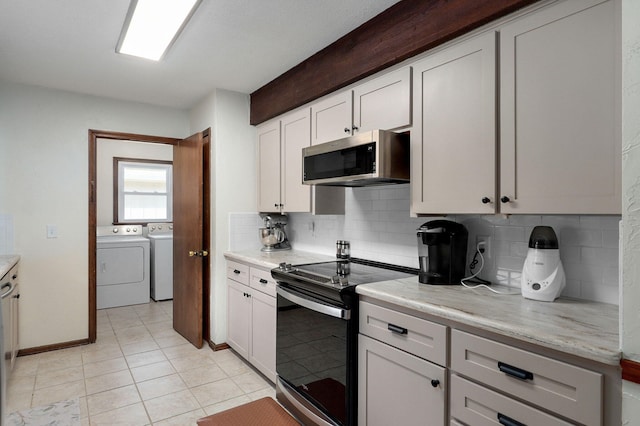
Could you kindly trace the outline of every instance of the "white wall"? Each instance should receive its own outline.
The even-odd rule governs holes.
[[[215,344],[225,342],[227,329],[227,312],[226,271],[223,253],[229,249],[229,213],[236,211],[256,211],[256,162],[255,129],[249,125],[249,95],[217,89],[190,111],[190,124],[192,133],[211,127],[211,245],[210,249],[211,279],[210,321],[211,333],[209,337]]]
[[[570,297],[618,304],[618,236],[619,216],[588,216],[566,215],[561,216],[521,215],[504,216],[452,215],[444,218],[465,224],[469,232],[468,265],[473,257],[476,234],[491,237],[491,253],[480,276],[495,283],[519,287],[522,267],[527,253],[529,237],[534,226],[545,225],[553,227],[559,239],[561,257],[567,276],[567,286],[562,295]],[[319,251],[329,255],[335,254],[335,239],[350,240],[352,256],[418,268],[416,229],[422,224],[437,218],[432,217],[410,218],[410,185],[391,185],[376,187],[345,189],[345,216],[315,216],[299,213],[290,214],[288,231],[293,247],[300,250]]]
[[[621,344],[625,358],[640,362],[640,301],[640,205],[640,124],[640,25],[640,3],[636,0],[622,0],[622,107],[623,112],[622,135],[623,152],[622,171],[623,199],[622,277],[621,302]],[[640,425],[640,385],[623,381],[623,399],[622,416],[624,425]]]
[[[123,158],[173,161],[173,145],[104,139],[98,139],[97,144],[97,162],[96,166],[97,172],[96,180],[97,208],[97,216],[96,220],[98,226],[113,224],[113,157]]]
[[[30,86],[0,82],[0,168],[3,178],[0,182],[0,215],[10,216],[13,224],[14,251],[22,256],[21,265],[20,348],[28,348],[88,338],[88,130],[96,129],[174,137],[184,137],[188,134],[189,124],[186,111],[82,95]],[[59,236],[55,239],[46,239],[46,224],[58,225]]]

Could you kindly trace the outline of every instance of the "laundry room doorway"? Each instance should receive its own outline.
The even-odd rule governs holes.
[[[96,231],[98,224],[98,193],[97,189],[98,167],[98,147],[111,142],[138,142],[169,145],[173,146],[173,190],[174,252],[173,283],[174,287],[173,312],[173,328],[195,346],[200,348],[209,335],[210,277],[209,261],[208,257],[210,236],[210,189],[209,185],[210,167],[210,130],[208,129],[184,139],[96,130],[89,130],[89,186],[88,203],[89,207],[88,246],[89,273],[88,282],[89,310],[88,339],[92,344],[97,338],[97,263],[96,256],[97,242]]]

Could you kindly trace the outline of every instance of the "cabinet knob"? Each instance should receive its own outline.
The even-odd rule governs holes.
[[[503,203],[507,203],[511,201],[509,197],[505,196],[502,196],[500,200]]]
[[[344,130],[345,133],[350,133],[351,131],[352,130],[347,127],[345,127]]]
[[[242,272],[240,270],[234,269],[234,274],[239,274]]]
[[[483,197],[481,201],[483,204],[487,204],[491,202],[490,198],[488,197]]]
[[[262,284],[266,284],[269,282],[265,279],[261,279],[258,281]]]
[[[440,382],[438,379],[432,379],[431,382],[432,387],[434,387],[434,388],[439,386]]]
[[[277,208],[278,207],[278,203],[274,203],[274,207]]]
[[[354,126],[356,125],[352,126],[353,133],[354,132],[355,132],[359,130],[358,126]]]

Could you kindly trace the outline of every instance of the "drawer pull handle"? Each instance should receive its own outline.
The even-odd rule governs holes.
[[[394,333],[400,334],[403,335],[407,334],[408,330],[405,328],[389,323],[388,326],[388,330]]]
[[[500,424],[506,426],[526,426],[525,424],[517,421],[511,418],[500,413],[497,413],[497,418]]]
[[[269,282],[265,279],[261,279],[258,281],[262,284],[266,284]]]
[[[523,380],[533,380],[533,375],[531,372],[509,365],[498,361],[498,367],[500,371],[510,376]]]
[[[234,274],[239,274],[242,272],[240,270],[234,269]]]

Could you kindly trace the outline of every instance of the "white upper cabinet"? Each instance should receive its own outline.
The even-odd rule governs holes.
[[[280,123],[279,119],[262,125],[257,128],[258,158],[258,210],[262,212],[273,212],[280,211]]]
[[[621,214],[621,157],[619,97],[619,17],[616,2],[597,0],[568,0],[525,16],[501,28],[500,57],[500,110],[501,136],[500,169],[501,175],[500,196],[503,201],[499,210],[504,213],[564,213]]]
[[[388,73],[355,87],[351,90],[344,91],[322,100],[311,105],[312,115],[312,144],[318,144],[350,136],[359,131],[365,131],[377,129],[390,130],[411,126],[411,67],[406,67],[401,69]]]
[[[411,126],[411,67],[406,67],[383,75],[375,79],[353,88],[353,130],[362,132],[376,129],[391,130]]]
[[[272,213],[308,212],[315,214],[344,214],[344,188],[328,187],[314,187],[302,184],[302,148],[310,146],[310,108],[304,108],[261,125],[257,129],[258,153],[258,208],[259,212]]]
[[[468,40],[440,51],[414,64],[414,125],[411,137],[411,151],[412,211],[416,213],[440,214],[463,213],[495,213],[496,173],[496,35],[492,32]]]
[[[312,116],[312,144],[314,145],[346,137],[352,135],[352,108],[353,100],[351,91],[345,91],[337,94],[311,105]]]
[[[281,182],[281,196],[282,210],[286,212],[309,212],[311,205],[311,186],[302,184],[302,148],[310,146],[310,124],[309,109],[307,108],[285,116],[281,120],[281,157],[282,159],[281,170],[282,177]]]

